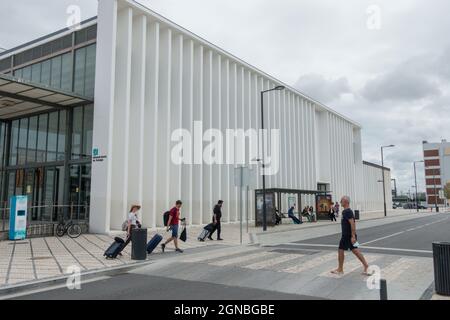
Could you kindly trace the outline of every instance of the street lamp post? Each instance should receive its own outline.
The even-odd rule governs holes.
[[[382,146],[381,149],[382,170],[383,191],[384,212],[384,214],[385,218],[387,216],[386,199],[385,182],[384,165],[384,156],[383,149],[386,148],[390,148],[395,147],[394,145],[391,145],[387,146]]]
[[[397,196],[397,192],[396,179],[394,178],[390,180],[393,181],[394,181],[394,194],[396,198]]]
[[[418,192],[416,171],[416,163],[422,163],[425,161],[423,160],[419,161],[414,161],[414,170],[415,186],[415,195],[416,199],[415,204],[416,202],[416,208],[417,212],[419,212],[418,199]]]
[[[437,176],[433,175],[434,192],[435,206],[435,211],[438,212],[439,212],[437,200],[437,194],[436,181],[436,177]]]
[[[417,205],[417,193],[416,190],[412,196],[413,198],[412,197],[413,202]],[[411,187],[411,188],[416,189],[416,186],[414,185],[412,186]],[[412,209],[414,209],[413,207]]]
[[[266,197],[265,176],[265,161],[264,156],[265,158],[264,141],[264,93],[270,92],[273,91],[280,91],[285,89],[285,87],[283,86],[277,86],[277,87],[267,90],[261,91],[261,114],[262,146],[262,153],[261,157],[262,169],[262,174],[263,196],[263,231],[267,231],[267,220],[266,201]]]

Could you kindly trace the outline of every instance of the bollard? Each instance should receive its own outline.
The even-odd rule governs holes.
[[[387,281],[385,279],[381,279],[380,282],[380,300],[388,300],[387,287]]]
[[[146,260],[147,258],[147,229],[143,229],[137,228],[132,231],[131,239],[132,245],[132,260]]]
[[[450,296],[450,242],[434,242],[432,245],[433,255],[434,269],[435,289],[437,294],[445,296]]]

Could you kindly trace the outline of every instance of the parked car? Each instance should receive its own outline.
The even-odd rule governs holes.
[[[422,204],[418,204],[418,205],[417,207],[416,203],[407,203],[403,205],[403,208],[406,209],[416,209],[418,207],[420,209],[427,209],[427,207],[426,206]]]
[[[413,206],[415,206],[411,203],[406,203],[404,204],[403,205],[403,209],[413,209]]]

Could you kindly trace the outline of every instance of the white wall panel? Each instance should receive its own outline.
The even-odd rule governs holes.
[[[129,132],[128,137],[129,150],[133,150],[127,154],[128,158],[128,178],[126,181],[128,188],[128,205],[135,204],[143,204],[143,185],[144,149],[144,128],[145,91],[146,69],[141,67],[146,65],[146,60],[147,22],[147,18],[144,14],[135,18],[133,22],[132,48],[131,69],[131,87],[129,124],[128,128]]]
[[[160,28],[159,76],[158,97],[158,127],[157,154],[158,159],[157,164],[157,169],[156,210],[158,219],[157,223],[158,227],[162,225],[162,213],[168,210],[173,203],[169,197],[170,185],[170,147],[171,105],[172,49],[172,30],[168,28]]]
[[[200,139],[193,142],[193,155],[194,159],[192,187],[193,193],[193,215],[192,222],[195,224],[199,224],[203,223],[202,217],[203,207],[203,159],[202,161],[203,144],[202,140],[203,128],[201,130],[197,129],[193,133],[195,139]],[[203,88],[204,48],[200,45],[196,45],[194,49],[194,67],[193,100],[194,104],[193,109],[193,120],[199,122],[203,122]]]
[[[130,115],[131,73],[132,25],[132,19],[133,13],[131,8],[126,8],[118,12],[116,57],[118,61],[122,61],[122,63],[116,65],[115,84],[114,118],[113,131],[112,161],[111,210],[111,228],[115,229],[119,229],[126,217],[128,209],[128,192],[127,188],[128,182],[129,120]]]
[[[182,120],[182,128],[188,130],[191,134],[194,128],[193,123],[194,125],[194,44],[193,40],[189,39],[184,41],[183,50],[182,100],[182,104],[180,113]],[[181,166],[182,170],[182,174],[180,183],[181,189],[181,194],[180,199],[184,199],[183,211],[189,222],[193,222],[194,203],[193,194],[193,187],[192,182],[194,178],[193,173],[195,166],[189,163],[185,163]],[[192,146],[193,141],[192,136],[190,142]],[[194,159],[191,156],[191,161]]]
[[[143,187],[142,216],[142,221],[145,227],[156,228],[157,218],[161,213],[157,214],[156,200],[157,184],[157,153],[153,152],[158,148],[158,121],[159,117],[158,110],[159,58],[159,34],[160,36],[159,22],[148,22],[147,29],[146,51],[145,80],[145,89],[144,124],[144,134],[143,157],[144,166],[142,171]]]
[[[212,88],[213,64],[213,53],[211,50],[207,50],[204,55],[203,84],[203,126],[205,131],[212,128],[213,106]],[[204,164],[203,167],[203,188],[202,192],[203,196],[203,204],[202,223],[206,223],[210,221],[211,212],[213,199],[212,194],[212,166]],[[206,146],[205,142],[204,146]]]

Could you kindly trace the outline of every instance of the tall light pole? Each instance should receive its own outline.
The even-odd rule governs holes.
[[[270,92],[273,91],[280,91],[285,89],[285,87],[283,86],[275,86],[277,87],[267,90],[261,91],[261,119],[262,141],[262,154],[261,158],[262,166],[262,173],[263,195],[263,231],[267,231],[267,221],[266,200],[265,176],[265,161],[264,156],[265,158],[264,141],[264,93]]]
[[[396,146],[394,145],[391,145],[387,146],[382,146],[381,149],[382,170],[383,191],[384,210],[384,214],[385,218],[387,216],[386,199],[385,182],[384,165],[384,156],[383,149],[386,148],[391,148]]]
[[[440,212],[439,211],[437,200],[437,194],[436,181],[436,177],[437,176],[433,175],[434,191],[435,204],[435,208],[436,212]]]
[[[419,212],[418,197],[418,190],[417,182],[416,167],[416,163],[422,163],[425,161],[423,160],[419,161],[414,161],[414,171],[415,187],[415,194],[416,202],[415,200],[416,205],[416,209],[418,213]]]
[[[394,181],[394,192],[396,198],[397,196],[397,192],[396,179],[394,178],[392,178],[391,181]]]

